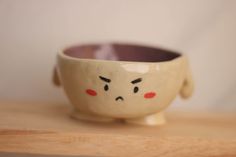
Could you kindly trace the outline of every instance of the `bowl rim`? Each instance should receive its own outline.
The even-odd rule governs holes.
[[[78,44],[74,44],[61,49],[58,51],[57,56],[59,58],[65,59],[67,60],[80,62],[82,61],[89,62],[95,62],[118,63],[138,63],[153,64],[157,64],[168,63],[182,59],[186,57],[186,55],[177,51],[171,50],[166,48],[160,47],[144,44],[131,43],[125,42],[126,43],[118,42],[113,42],[111,43],[92,43]],[[114,45],[112,44],[122,45],[127,46],[125,45],[132,46],[142,46],[147,48],[151,48],[159,50],[169,51],[170,53],[174,53],[180,55],[172,59],[161,61],[130,61],[114,60],[98,59],[88,58],[84,58],[74,57],[67,54],[65,54],[65,51],[71,48],[82,46],[99,45],[106,45],[104,44],[109,44]]]

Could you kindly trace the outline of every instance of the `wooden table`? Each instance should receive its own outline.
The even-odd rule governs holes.
[[[18,103],[0,103],[0,153],[17,153],[53,155],[57,155],[98,156],[145,156],[143,157],[154,156],[170,157],[209,156],[221,157],[230,156],[236,156],[236,115],[213,115],[196,113],[192,114],[188,113],[180,113],[176,114],[170,113],[167,116],[168,122],[165,126],[151,127],[140,126],[121,123],[112,123],[104,124],[80,121],[70,118],[70,107],[62,104]]]

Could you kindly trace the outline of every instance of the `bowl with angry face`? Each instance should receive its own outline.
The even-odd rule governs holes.
[[[140,124],[155,125],[164,123],[163,110],[168,107],[179,93],[184,98],[188,97],[192,94],[193,88],[193,83],[188,63],[187,57],[183,54],[168,50],[153,47],[131,44],[123,44],[115,43],[113,44],[92,44],[72,46],[58,53],[57,62],[54,78],[56,84],[62,86],[69,100],[73,107],[73,117],[80,119],[94,121],[112,121],[118,119],[122,119],[128,122]]]

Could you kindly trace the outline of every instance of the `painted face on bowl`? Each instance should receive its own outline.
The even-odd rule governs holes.
[[[139,89],[140,88],[136,85],[134,84],[137,84],[142,81],[142,78],[138,78],[136,79],[135,79],[129,82],[135,85],[134,86],[132,93],[133,92],[134,94],[138,93]],[[100,79],[106,83],[104,86],[104,91],[108,91],[109,89],[109,84],[111,81],[112,80],[103,76],[99,76]],[[151,91],[146,93],[142,96],[146,99],[150,99],[155,97],[156,96],[156,92]],[[86,92],[88,95],[93,96],[97,96],[97,92],[95,90],[91,89],[87,89]],[[124,97],[120,95],[118,96],[113,100],[118,101],[124,102],[122,101],[124,101]]]
[[[127,118],[138,117],[159,112],[168,106],[171,102],[181,90],[186,78],[187,70],[187,64],[185,56],[170,52],[168,53],[162,50],[150,49],[143,47],[139,47],[123,45],[113,45],[113,47],[105,47],[93,46],[89,46],[79,47],[73,47],[66,50],[58,55],[58,69],[60,76],[61,83],[70,101],[73,105],[75,109],[81,112],[115,118]]]
[[[101,68],[100,74],[95,75],[96,80],[87,83],[89,88],[86,88],[84,94],[85,98],[87,98],[86,102],[90,102],[89,107],[91,103],[92,105],[92,101],[102,104],[107,108],[110,112],[109,116],[126,117],[128,114],[125,112],[134,112],[138,109],[144,111],[144,109],[150,107],[151,111],[155,106],[158,106],[157,103],[158,100],[157,93],[158,88],[147,81],[151,81],[151,79],[148,80],[148,73],[150,69],[146,64],[141,66],[146,67],[147,71],[135,71],[135,69],[127,68],[127,67],[132,64],[124,63],[122,64],[110,66],[113,68],[111,69]],[[95,112],[106,114],[102,112],[106,112],[108,111],[103,111],[103,107],[100,107],[100,105],[93,104],[90,109]],[[118,115],[115,114],[119,111]],[[115,67],[116,71],[113,70]],[[105,71],[101,70],[106,69]]]

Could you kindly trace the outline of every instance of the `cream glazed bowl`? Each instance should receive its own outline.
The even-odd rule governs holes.
[[[187,57],[182,54],[163,49],[131,44],[115,44],[93,44],[73,46],[65,49],[64,51],[58,53],[56,66],[54,76],[54,83],[62,86],[73,107],[73,117],[83,120],[106,122],[113,121],[117,119],[122,119],[129,123],[133,123],[147,125],[157,125],[165,123],[163,110],[168,107],[179,93],[184,98],[188,98],[193,93],[193,83],[188,64]]]

